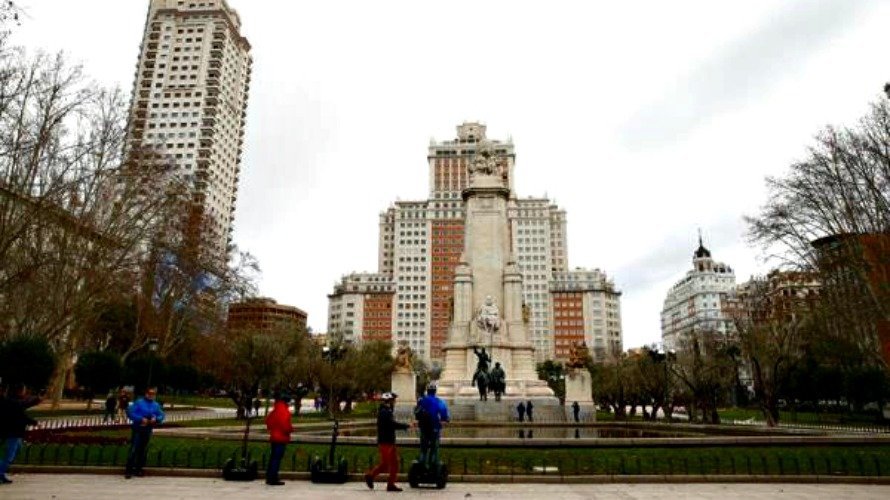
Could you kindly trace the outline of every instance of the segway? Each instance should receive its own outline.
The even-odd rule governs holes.
[[[446,486],[449,472],[448,466],[439,460],[434,465],[430,466],[420,461],[420,456],[413,461],[409,470],[408,478],[409,484],[412,488],[431,487],[438,489],[442,489]],[[427,452],[432,454],[432,446]],[[435,446],[439,445],[436,442]]]
[[[339,423],[335,420],[333,426],[332,438],[328,462],[326,464],[324,459],[318,456],[313,457],[310,466],[310,478],[312,483],[329,483],[342,484],[347,481],[348,467],[346,459],[341,456],[335,463],[335,451],[339,427]]]
[[[228,459],[225,463],[222,470],[224,480],[235,481],[252,481],[258,478],[258,464],[256,460],[248,460],[248,453],[247,449],[251,419],[248,409],[245,429],[242,444],[241,457],[236,459],[235,457]]]

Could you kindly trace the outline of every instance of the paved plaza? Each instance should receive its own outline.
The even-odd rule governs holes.
[[[220,479],[183,477],[146,477],[127,480],[120,476],[76,474],[14,474],[14,484],[0,486],[0,498],[7,500],[38,499],[117,499],[121,498],[188,499],[214,500],[254,498],[271,494],[278,498],[334,499],[381,497],[447,499],[508,499],[513,500],[547,498],[564,500],[585,499],[631,499],[650,500],[659,498],[706,499],[756,499],[853,498],[861,500],[890,498],[890,485],[818,484],[507,484],[453,483],[444,490],[410,490],[404,483],[405,493],[386,493],[384,483],[378,483],[375,491],[369,491],[361,482],[352,482],[341,485],[319,485],[304,481],[287,481],[284,486],[270,487],[259,481],[247,483],[227,482]]]

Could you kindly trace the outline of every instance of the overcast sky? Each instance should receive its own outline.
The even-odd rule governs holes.
[[[517,150],[516,187],[518,196],[548,196],[568,212],[569,265],[604,269],[622,290],[624,345],[631,348],[660,340],[660,312],[666,292],[690,267],[699,227],[714,257],[734,267],[739,282],[767,269],[757,249],[746,246],[742,216],[755,213],[765,199],[764,176],[782,174],[792,160],[802,157],[814,134],[826,124],[853,124],[890,78],[890,2],[837,0],[546,2],[486,1],[360,1],[228,0],[239,12],[254,61],[234,235],[236,244],[257,256],[263,269],[261,293],[307,311],[314,331],[326,331],[327,294],[342,274],[377,269],[378,214],[396,200],[426,199],[428,187],[426,155],[430,138],[453,139],[456,125],[469,119],[485,122],[493,139],[513,138]],[[148,0],[19,0],[29,13],[14,39],[32,49],[63,50],[100,84],[132,89]]]

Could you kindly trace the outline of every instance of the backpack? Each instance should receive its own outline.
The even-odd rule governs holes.
[[[418,403],[414,410],[414,416],[418,423],[418,426],[422,434],[430,434],[434,432],[433,417],[419,402]]]

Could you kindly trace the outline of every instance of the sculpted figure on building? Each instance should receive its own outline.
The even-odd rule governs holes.
[[[484,140],[478,143],[475,154],[468,168],[470,174],[494,175],[500,173],[501,169],[497,154],[491,141]]]
[[[486,333],[490,334],[497,333],[500,328],[500,322],[499,309],[494,303],[493,299],[490,295],[486,296],[485,303],[480,307],[476,318],[476,322],[479,328]]]

